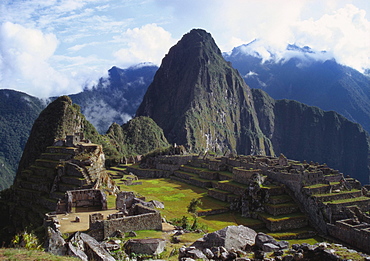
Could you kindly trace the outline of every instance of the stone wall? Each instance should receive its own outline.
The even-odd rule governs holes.
[[[247,169],[239,167],[235,167],[232,171],[233,176],[233,180],[240,183],[244,184],[248,184],[250,180],[251,177],[255,174],[260,174],[262,170],[258,169]]]
[[[101,238],[95,238],[98,240],[112,236],[118,229],[122,232],[127,232],[139,230],[162,230],[162,221],[161,216],[159,212],[153,209],[137,204],[135,208],[136,208],[136,215],[117,218],[116,219],[112,218],[108,220],[92,220],[90,217],[90,228],[93,229],[92,234],[95,237],[103,237]]]
[[[329,223],[328,227],[329,235],[339,238],[343,241],[360,249],[370,254],[370,224],[364,223],[366,224],[358,224],[351,219],[347,219],[345,220],[337,221],[334,225]]]
[[[101,210],[106,210],[107,208],[107,201],[105,193],[100,190],[94,189],[89,189],[87,190],[79,190],[67,191],[65,195],[66,209],[67,212],[72,212],[72,208],[75,207],[101,207]]]
[[[170,171],[155,169],[143,169],[135,167],[132,167],[128,166],[127,169],[128,172],[131,172],[135,174],[136,176],[146,178],[169,178],[169,176],[173,173]]]

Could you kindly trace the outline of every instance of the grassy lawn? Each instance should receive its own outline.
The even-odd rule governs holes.
[[[140,179],[143,185],[126,186],[118,182],[122,190],[127,191],[133,191],[138,194],[145,197],[147,201],[156,200],[164,203],[166,209],[160,210],[163,217],[164,217],[168,220],[174,218],[178,218],[184,216],[190,216],[187,212],[187,207],[193,198],[200,198],[203,204],[199,207],[199,211],[208,211],[216,209],[223,209],[228,207],[228,203],[217,200],[207,196],[207,190],[202,188],[176,181],[162,178],[163,179]],[[214,230],[218,229],[219,225],[216,226],[211,224],[211,222],[204,222],[210,224],[209,229]],[[204,217],[200,217],[198,221],[203,222]],[[234,224],[233,222],[228,222]]]

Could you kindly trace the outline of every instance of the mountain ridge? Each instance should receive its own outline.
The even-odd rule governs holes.
[[[267,94],[262,94],[250,89],[244,82],[238,72],[225,61],[210,34],[200,29],[193,29],[190,33],[186,34],[169,52],[164,59],[145,95],[136,115],[148,116],[154,119],[164,132],[169,141],[185,145],[192,151],[210,150],[224,152],[228,150],[233,153],[270,155],[288,152],[290,158],[310,160],[326,161],[333,167],[344,171],[365,183],[369,183],[369,135],[357,124],[353,123],[334,112],[326,112],[295,101],[281,100],[275,101]]]

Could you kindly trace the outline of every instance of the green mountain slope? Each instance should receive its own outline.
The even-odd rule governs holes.
[[[31,96],[24,93],[5,89],[0,91],[0,191],[8,187],[13,183],[18,163],[20,159],[33,123],[43,108],[45,104],[39,99]]]

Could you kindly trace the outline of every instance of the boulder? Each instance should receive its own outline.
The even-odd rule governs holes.
[[[206,234],[203,238],[199,239],[191,245],[197,248],[202,249],[216,247],[223,247],[228,250],[230,250],[233,248],[236,250],[244,250],[247,245],[251,246],[255,244],[255,239],[257,234],[254,230],[242,225],[237,226],[229,226],[215,232]]]
[[[83,260],[107,261],[115,261],[115,259],[110,255],[108,251],[103,248],[94,238],[84,233],[76,232],[73,236],[68,244],[68,249],[69,247],[68,253],[73,256],[75,256]]]
[[[156,255],[161,253],[164,251],[165,245],[166,244],[164,239],[154,238],[151,238],[147,239],[131,239],[127,241],[124,247],[127,254],[135,253],[136,254]]]
[[[150,200],[152,201],[148,201],[153,204],[155,208],[164,209],[164,203],[159,201],[154,200]]]
[[[60,232],[59,231],[55,231],[53,228],[49,227],[48,226],[46,245],[46,252],[49,252],[55,255],[58,255],[63,256],[67,254],[66,242],[65,241],[62,237]]]
[[[262,250],[266,252],[275,252],[282,249],[286,249],[289,248],[289,243],[286,241],[281,241],[277,242],[272,236],[259,232],[256,237],[255,240],[255,246]],[[295,247],[297,246],[293,246],[293,248]]]
[[[280,250],[280,249],[277,245],[270,243],[266,243],[262,245],[261,249],[265,252],[274,252]]]
[[[259,232],[256,236],[255,241],[255,245],[260,248],[262,248],[263,245],[267,243],[271,243],[272,244],[277,245],[277,241],[271,236],[263,233],[261,232]]]

